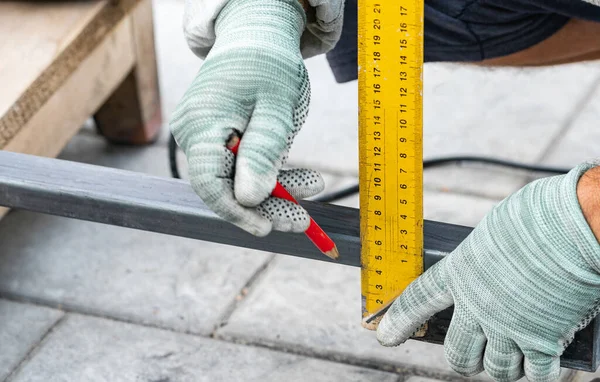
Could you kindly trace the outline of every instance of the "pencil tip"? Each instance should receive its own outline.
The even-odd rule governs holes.
[[[334,246],[331,250],[324,253],[327,256],[334,260],[337,260],[339,257],[339,252],[336,246],[334,244]]]

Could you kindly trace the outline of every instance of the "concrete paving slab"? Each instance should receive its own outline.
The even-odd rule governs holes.
[[[226,325],[217,331],[217,336],[228,339],[239,339],[253,343],[281,346],[287,349],[312,352],[322,356],[334,356],[338,359],[359,360],[393,365],[407,371],[417,368],[426,368],[432,373],[454,374],[444,360],[443,347],[410,340],[398,348],[384,348],[376,342],[375,333],[361,328],[360,269],[282,256],[281,255],[233,314]]]
[[[358,183],[358,179],[354,177],[350,176],[344,176],[336,175],[326,172],[320,171],[321,174],[324,180],[325,184],[325,188],[323,192],[313,197],[306,199],[310,200],[334,193],[355,185]],[[344,205],[346,204],[340,204],[340,201],[335,201],[330,203]],[[353,207],[358,207],[358,205],[346,205]],[[356,201],[358,204],[358,195],[354,195],[356,196]],[[353,200],[354,194],[349,198]]]
[[[411,340],[395,348],[387,348],[379,345],[373,332],[362,329],[360,322],[361,315],[360,296],[360,269],[326,263],[317,263],[302,259],[280,256],[275,261],[263,278],[251,291],[230,318],[227,324],[217,331],[218,338],[287,349],[292,351],[307,352],[323,357],[331,357],[343,361],[368,363],[394,368],[401,372],[436,379],[465,380],[451,369],[445,359],[442,346]],[[560,381],[569,381],[572,377],[572,370],[563,370]],[[491,381],[485,372],[470,380]]]
[[[586,104],[581,110],[567,131],[556,141],[556,145],[548,152],[542,163],[549,165],[570,168],[574,167],[580,163],[586,161],[600,158],[600,153],[596,142],[600,142],[600,131],[597,127],[600,116],[600,85],[590,96]]]
[[[469,164],[467,165],[451,165],[438,168],[427,169],[424,173],[424,184],[428,189],[443,192],[449,192],[499,200],[504,198],[519,189],[525,183],[529,173],[518,171],[514,171],[476,164]]]
[[[2,245],[0,256],[0,291],[53,304],[62,304],[74,309],[172,328],[178,330],[209,334],[251,276],[267,262],[271,254],[129,229],[19,211],[14,211],[0,222],[0,241]],[[108,145],[102,138],[79,133],[69,144],[60,156],[64,159],[149,173],[161,176],[169,176],[165,147],[129,147]]]
[[[49,337],[32,360],[19,371],[10,382],[43,382],[66,381],[115,382],[146,381],[150,382],[251,381],[353,381],[378,381],[391,382],[399,380],[397,375],[258,348],[231,344],[204,338],[95,318],[74,315],[70,315]]]
[[[569,121],[578,104],[585,99],[600,73],[600,65],[593,63],[534,69],[495,69],[443,64],[426,65],[424,98],[425,106],[424,158],[460,154],[488,156],[531,163],[539,159],[555,137]],[[482,195],[494,198],[502,198],[519,188],[525,178],[522,174],[490,168],[479,169],[470,167],[465,169],[443,168],[426,171],[424,181],[428,186],[459,192]],[[582,78],[576,84],[571,78]]]
[[[147,173],[158,176],[171,177],[167,148],[159,145],[151,146],[129,146],[113,145],[107,142],[101,136],[92,135],[84,131],[73,137],[60,154],[60,159],[103,166],[123,169],[131,171]],[[180,152],[177,157],[180,171],[183,175],[187,175],[187,165],[184,154]]]
[[[0,381],[3,381],[13,370],[40,341],[45,336],[48,331],[63,315],[62,311],[34,305],[13,302],[0,298]]]
[[[494,206],[498,204],[498,201],[482,197],[468,196],[445,192],[426,191],[424,194],[424,215],[425,219],[434,220],[454,224],[475,227],[483,218]]]
[[[249,279],[266,264],[271,254],[141,231],[26,212],[18,211],[10,214],[0,222],[0,241],[2,245],[0,256],[0,292],[53,305],[64,305],[67,309],[119,318],[124,320],[150,324],[193,333],[210,334]]]

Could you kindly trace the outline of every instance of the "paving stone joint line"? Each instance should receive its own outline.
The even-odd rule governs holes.
[[[114,321],[120,323],[128,324],[203,338],[209,338],[216,341],[244,346],[264,349],[301,356],[318,360],[323,360],[333,362],[344,365],[357,366],[373,370],[392,372],[401,375],[407,374],[405,370],[382,362],[378,363],[374,361],[364,362],[358,359],[350,359],[345,355],[337,354],[317,353],[310,349],[299,348],[291,348],[279,346],[275,343],[268,346],[260,343],[250,343],[236,338],[229,339],[219,336],[211,337],[187,331],[179,331],[172,328],[146,323],[142,323],[119,317],[108,316],[94,312],[69,309],[68,304],[60,305],[46,301],[42,299],[36,299],[15,294],[7,294],[3,292],[0,295],[0,299],[21,303],[25,303],[62,310],[65,314],[51,328],[56,329],[58,323],[61,323],[67,319],[71,313],[96,318]],[[452,382],[456,381],[465,382],[479,382],[475,379],[462,379],[449,375],[437,374],[414,368],[406,368],[406,370],[414,370],[409,376],[424,376],[437,377],[442,380]],[[34,351],[30,350],[27,355],[15,368],[3,382],[10,382],[10,378],[17,374],[21,367],[35,355]],[[42,338],[35,347],[36,350],[45,343],[52,330],[49,330]]]
[[[476,377],[466,378],[461,377],[456,374],[446,373],[442,371],[434,371],[417,366],[407,365],[394,365],[368,358],[363,358],[335,351],[320,351],[316,349],[294,344],[289,344],[278,342],[250,339],[229,335],[218,335],[216,338],[226,342],[274,350],[281,352],[309,357],[315,359],[319,359],[349,365],[397,374],[406,379],[412,376],[430,378],[450,382],[482,382],[487,380]]]
[[[276,254],[271,254],[269,258],[259,267],[256,270],[248,279],[246,283],[242,287],[239,292],[232,300],[225,309],[214,328],[209,337],[215,338],[216,333],[219,329],[227,324],[230,318],[235,311],[243,302],[250,293],[252,293],[253,287],[259,284],[263,278],[263,277],[272,266],[276,258]]]
[[[35,302],[30,298],[13,294],[9,296],[1,292],[0,297],[6,300],[40,306],[60,309],[64,314],[48,329],[40,339],[28,352],[19,363],[2,382],[9,382],[29,360],[33,358],[42,345],[48,341],[51,335],[60,325],[64,323],[71,313],[128,324],[176,333],[211,339],[217,341],[245,346],[258,348],[301,356],[313,359],[334,362],[340,364],[393,373],[398,375],[398,382],[406,381],[411,377],[419,377],[435,379],[450,382],[483,382],[487,380],[476,377],[472,378],[463,378],[454,374],[431,370],[416,366],[408,365],[399,366],[367,358],[362,358],[333,351],[321,351],[294,344],[289,344],[266,341],[255,341],[233,336],[205,336],[187,331],[180,331],[167,327],[132,321],[122,318],[72,310],[68,306],[53,304],[39,299]],[[567,370],[561,381],[570,382],[577,378],[578,373],[572,370]],[[270,259],[262,272],[256,272],[264,275],[266,270],[270,269],[274,259]],[[260,281],[261,277],[253,282]]]
[[[33,344],[23,357],[18,363],[11,371],[1,382],[10,382],[17,373],[21,370],[23,366],[33,358],[41,347],[49,338],[52,332],[53,332],[66,320],[67,314],[63,311],[62,316],[55,321],[43,334],[36,343]],[[40,305],[38,304],[25,303],[32,305]]]

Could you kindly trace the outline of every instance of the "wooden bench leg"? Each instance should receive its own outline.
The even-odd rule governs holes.
[[[121,84],[95,114],[95,120],[99,131],[111,142],[129,144],[144,144],[151,143],[157,138],[162,122],[154,41],[152,6],[151,0],[142,0],[132,11],[130,15],[132,34],[135,50],[136,62],[134,67]]]

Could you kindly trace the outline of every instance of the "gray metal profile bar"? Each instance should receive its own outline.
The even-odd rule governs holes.
[[[274,232],[266,238],[257,238],[222,220],[204,205],[186,181],[157,177],[139,173],[79,163],[0,151],[0,205],[13,208],[149,231],[324,261],[333,261],[320,253],[304,235]],[[360,268],[360,246],[359,213],[357,209],[311,202],[302,202],[303,206],[336,243],[340,253],[339,263]],[[451,252],[470,232],[472,228],[430,221],[426,221],[424,226],[425,268],[440,260],[442,252]],[[600,352],[598,338],[599,328],[597,320],[578,334],[561,359],[563,367],[591,371],[596,369]],[[435,315],[430,321],[427,335],[420,340],[442,344],[452,315],[450,309]]]
[[[303,235],[274,232],[266,238],[257,238],[222,220],[204,205],[187,182],[116,169],[79,163],[0,151],[0,205],[50,214],[214,242],[325,261],[330,261]],[[338,263],[360,267],[360,257],[359,213],[357,209],[311,202],[302,202],[310,214],[333,239],[342,255]],[[426,221],[425,228],[425,247],[441,251],[452,251],[469,233],[471,228]],[[430,263],[437,261],[440,257],[432,256]]]

